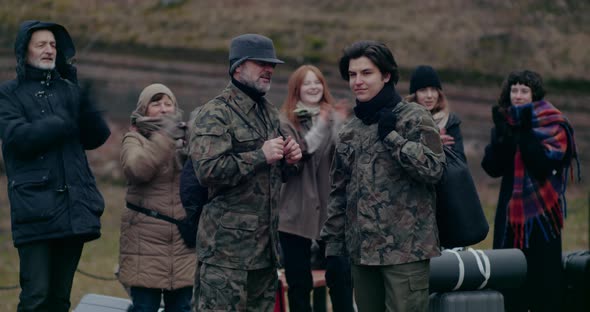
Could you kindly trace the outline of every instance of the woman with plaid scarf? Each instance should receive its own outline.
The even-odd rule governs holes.
[[[541,76],[535,72],[526,70],[510,73],[504,82],[499,100],[492,110],[494,126],[491,132],[491,143],[486,146],[482,167],[491,177],[502,177],[501,187],[495,219],[494,240],[494,248],[520,248],[527,258],[527,279],[522,287],[514,291],[504,293],[505,299],[506,311],[559,311],[562,303],[562,285],[563,281],[561,265],[562,250],[561,233],[566,206],[565,193],[568,171],[571,161],[577,158],[572,126],[562,113],[550,103],[544,100],[545,93]]]

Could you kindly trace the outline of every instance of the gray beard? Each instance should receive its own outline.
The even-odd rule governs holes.
[[[249,87],[254,89],[259,92],[266,94],[270,89],[271,85],[269,82],[268,86],[262,86],[257,83],[254,81],[247,80],[244,76],[240,75],[241,80],[240,81],[240,82]]]
[[[39,62],[36,62],[32,63],[27,63],[31,66],[38,69],[45,70],[51,70],[55,69],[55,62],[54,62],[51,64],[43,64]]]

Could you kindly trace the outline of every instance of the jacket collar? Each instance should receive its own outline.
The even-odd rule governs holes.
[[[225,90],[226,96],[229,100],[234,102],[238,106],[246,113],[250,113],[251,110],[255,107],[257,103],[247,94],[235,85],[232,80],[228,85]],[[262,98],[264,102],[266,102],[264,98]]]
[[[59,79],[60,75],[56,69],[48,70],[41,69],[33,67],[29,65],[25,65],[26,78],[29,80],[40,81],[48,85],[52,81]]]

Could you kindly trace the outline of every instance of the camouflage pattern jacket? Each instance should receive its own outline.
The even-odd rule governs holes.
[[[435,186],[443,174],[445,160],[438,129],[428,111],[418,104],[401,101],[392,109],[397,119],[395,129],[380,142],[377,133],[378,122],[367,126],[359,119],[355,117],[341,130],[331,170],[332,184],[328,208],[328,219],[324,225],[321,236],[326,242],[326,256],[348,255],[355,265],[391,265],[407,263],[431,258],[440,254],[438,235],[435,214],[436,193]]]
[[[265,141],[279,136],[279,117],[277,109],[265,99],[264,109],[260,110],[259,105],[231,83],[220,95],[203,106],[191,126],[190,143],[190,151],[196,175],[201,185],[208,187],[209,193],[209,201],[203,208],[199,223],[196,246],[199,260],[209,264],[230,268],[246,270],[254,270],[278,265],[278,202],[281,183],[281,170],[279,162],[269,166],[261,148]]]

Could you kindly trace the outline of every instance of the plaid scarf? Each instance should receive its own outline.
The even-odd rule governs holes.
[[[519,248],[528,247],[529,238],[535,221],[540,227],[546,240],[559,234],[563,226],[563,222],[566,211],[565,193],[569,164],[565,166],[561,172],[541,181],[531,178],[525,167],[519,147],[517,146],[514,158],[514,180],[512,197],[508,203],[508,225],[512,228],[514,235],[514,247]],[[572,154],[572,159],[577,159],[577,155],[572,128],[568,120],[551,103],[544,101],[539,101],[523,105],[509,107],[507,119],[509,124],[513,126],[519,126],[522,115],[526,107],[532,107],[532,129],[536,137],[540,140],[544,147],[546,156],[552,160],[563,160],[569,147]],[[578,164],[578,179],[580,169]]]

